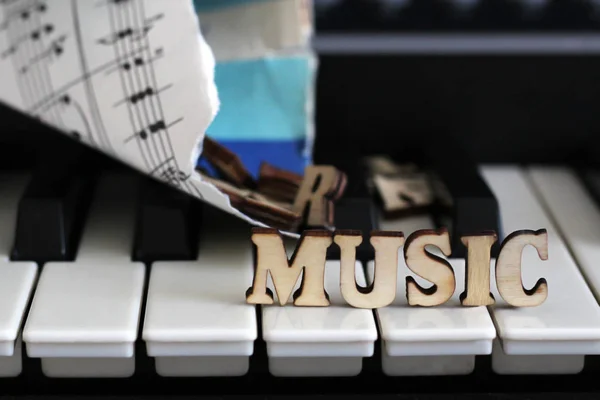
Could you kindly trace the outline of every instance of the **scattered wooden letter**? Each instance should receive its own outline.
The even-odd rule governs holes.
[[[310,166],[305,168],[305,174],[303,180],[292,207],[292,211],[303,215],[307,204],[310,204],[308,214],[307,225],[313,227],[332,227],[334,223],[333,216],[334,218],[333,202],[337,200],[342,196],[346,186],[347,178],[345,174],[332,166]]]
[[[298,191],[302,183],[303,178],[302,176],[276,167],[266,162],[262,162],[259,169],[258,190],[261,193],[275,199],[291,203],[293,203],[296,197]]]
[[[216,186],[222,192],[228,195],[232,206],[251,217],[258,219],[267,224],[275,228],[286,230],[296,230],[301,221],[301,215],[290,210],[291,205],[279,202],[272,201],[260,193],[251,190],[238,188],[226,182],[215,179],[201,174],[202,179]]]
[[[521,262],[523,249],[529,244],[535,247],[541,260],[548,260],[548,235],[546,229],[542,229],[537,231],[530,230],[526,230],[514,232],[507,237],[502,244],[496,264],[495,272],[496,276],[496,284],[500,295],[509,305],[517,307],[531,307],[541,305],[546,299],[548,295],[548,289],[546,279],[540,278],[532,288],[528,290],[523,287],[521,272]]]
[[[433,283],[431,287],[427,289],[420,287],[412,277],[406,277],[406,294],[409,305],[430,306],[441,305],[450,299],[454,293],[456,285],[454,272],[449,262],[440,257],[430,253],[424,248],[428,245],[433,245],[439,248],[445,256],[450,256],[451,252],[450,238],[447,229],[417,231],[409,236],[404,247],[404,255],[406,263],[409,269],[419,276]]]
[[[256,304],[273,304],[273,294],[267,287],[267,274],[270,273],[280,305],[286,305],[292,294],[293,288],[302,275],[302,281],[300,289],[294,294],[294,306],[329,306],[329,300],[324,288],[324,283],[326,256],[327,248],[332,244],[332,236],[330,232],[324,230],[314,231],[304,231],[290,260],[288,260],[282,237],[276,229],[266,228],[252,228],[252,242],[257,246],[256,267],[253,283],[246,293],[247,303]]]
[[[222,145],[206,136],[205,137],[203,143],[202,156],[222,174],[224,179],[238,186],[239,186],[251,189],[256,189],[256,183],[237,155]]]
[[[490,291],[490,275],[491,247],[497,240],[497,236],[495,232],[484,232],[477,235],[462,236],[461,240],[467,248],[467,257],[465,261],[465,291],[460,295],[461,304],[465,306],[485,306],[494,304],[495,300]]]
[[[433,195],[431,189],[427,180],[423,174],[405,177],[404,176],[392,177],[381,175],[374,176],[373,181],[382,200],[384,214],[387,218],[396,216],[400,213],[410,209],[421,209],[431,204],[433,200]]]
[[[372,175],[398,176],[403,175],[413,174],[418,172],[418,168],[416,164],[412,163],[402,164],[398,164],[392,160],[389,156],[377,155],[375,156],[365,157],[365,163],[371,174]]]
[[[398,253],[400,248],[404,243],[404,235],[400,232],[393,232],[375,231],[371,233],[370,241],[375,250],[375,266],[373,283],[367,287],[360,287],[356,282],[355,272],[356,248],[362,241],[362,233],[358,231],[335,231],[334,241],[340,248],[341,271],[340,282],[341,294],[345,301],[353,307],[370,309],[384,307],[392,303],[396,297],[398,265]]]

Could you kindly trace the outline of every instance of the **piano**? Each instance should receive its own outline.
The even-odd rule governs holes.
[[[598,58],[594,48],[567,55],[558,47],[533,55],[521,52],[509,31],[523,39],[533,31],[541,44],[555,31],[564,40],[593,38],[600,22],[588,17],[593,2],[549,2],[536,18],[520,18],[509,1],[474,2],[466,41],[493,33],[513,44],[502,49],[419,53],[399,44],[375,53],[359,47],[336,52],[327,44],[357,32],[373,44],[382,32],[405,44],[415,38],[456,33],[446,2],[426,1],[436,18],[413,5],[383,13],[372,11],[374,2],[342,1],[318,16],[322,52],[317,94],[317,137],[314,156],[315,164],[333,164],[348,173],[350,185],[336,209],[336,227],[362,230],[366,238],[371,229],[411,231],[448,224],[453,239],[463,232],[494,229],[500,238],[516,229],[548,229],[550,258],[542,263],[529,248],[525,251],[524,286],[529,287],[542,275],[549,281],[549,299],[540,307],[516,310],[504,307],[492,281],[491,289],[498,303],[492,307],[460,308],[459,295],[464,289],[464,249],[454,240],[450,260],[458,285],[449,305],[432,309],[407,307],[404,280],[410,271],[400,264],[398,295],[392,307],[375,310],[354,309],[342,303],[339,293],[339,253],[329,252],[326,285],[333,306],[321,309],[248,305],[243,296],[251,281],[255,257],[247,224],[156,182],[8,108],[0,107],[0,194],[0,394],[15,396],[51,396],[252,395],[263,396],[354,395],[373,397],[434,394],[492,396],[526,393],[531,399],[552,391],[573,396],[599,392],[597,378],[600,368],[600,186],[597,85]],[[361,159],[371,154],[385,154],[400,162],[413,162],[431,167],[446,185],[453,201],[450,213],[429,212],[386,220],[368,185]],[[357,256],[356,277],[361,285],[373,277],[373,251],[363,243]],[[402,12],[418,14],[420,25],[407,24]],[[355,73],[367,74],[372,80],[347,84]]]

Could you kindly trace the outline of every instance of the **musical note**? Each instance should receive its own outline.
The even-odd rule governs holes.
[[[10,22],[16,19],[27,20],[30,18],[32,11],[43,13],[47,11],[47,5],[43,2],[28,2],[25,6],[17,8],[7,13],[4,20],[0,22],[0,31],[7,29]],[[11,5],[16,4],[20,0],[0,0],[0,5],[7,8]]]
[[[107,76],[122,69],[129,70],[131,67],[131,58],[138,56],[149,50],[148,46],[143,46],[134,49],[130,54],[118,58],[115,63],[116,65],[106,70],[105,75]],[[148,62],[150,63],[155,61],[163,56],[163,49],[159,48],[154,50],[154,55]]]
[[[92,130],[87,117],[81,105],[77,100],[72,98],[68,93],[59,98],[49,107],[45,110],[48,112],[53,108],[58,108],[60,115],[60,119],[63,123],[66,122],[70,125],[63,128],[69,129],[72,137],[78,140],[82,140],[83,136],[88,137],[90,136]],[[76,129],[77,126],[80,129]]]
[[[138,41],[143,39],[154,26],[154,23],[163,18],[165,14],[159,14],[144,21],[144,26],[140,28],[135,28],[129,27],[110,34],[97,40],[97,43],[104,45],[112,45],[123,39],[129,38],[133,41]]]
[[[135,104],[145,99],[150,96],[156,96],[174,86],[169,84],[155,91],[152,87],[148,87],[141,91],[135,93],[127,98],[123,99],[119,102],[115,103],[113,107],[117,107],[124,104],[128,103]]]
[[[168,124],[167,124],[162,120],[158,121],[155,123],[148,125],[146,130],[142,130],[130,136],[124,140],[124,143],[127,143],[137,137],[142,138],[140,139],[145,140],[149,137],[148,133],[153,134],[159,133],[161,130],[165,130],[183,121],[183,117],[179,118]]]
[[[162,179],[169,183],[177,185],[188,180],[191,174],[186,174],[186,173],[175,168],[171,166],[169,166],[158,175]]]
[[[0,58],[5,58],[11,55],[15,54],[21,44],[27,40],[37,41],[41,39],[42,35],[51,35],[54,31],[54,24],[46,24],[40,28],[36,29],[29,33],[21,36],[11,43],[11,45],[4,51],[0,54]]]
[[[45,60],[53,61],[54,60],[62,55],[64,51],[64,43],[67,39],[67,35],[61,35],[60,37],[52,41],[46,50],[32,58],[29,63],[31,64],[35,64],[40,61]],[[29,66],[23,66],[20,71],[23,75],[29,70]]]

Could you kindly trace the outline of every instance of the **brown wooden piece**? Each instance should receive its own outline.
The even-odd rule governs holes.
[[[370,241],[375,250],[375,266],[373,283],[367,287],[357,286],[355,274],[356,248],[362,241],[361,231],[342,231],[335,231],[334,241],[340,248],[341,263],[340,282],[341,292],[344,299],[352,307],[372,309],[387,306],[393,302],[396,296],[398,265],[398,256],[399,248],[404,244],[404,235],[400,232],[391,232],[375,231],[371,233]]]
[[[202,175],[202,179],[214,185],[230,198],[231,205],[240,211],[270,226],[287,231],[296,231],[302,219],[302,215],[291,210],[291,204],[287,204],[273,201],[258,192],[238,188],[226,182],[206,176]]]
[[[400,214],[408,210],[423,209],[433,203],[433,194],[429,183],[425,174],[415,174],[408,176],[399,176],[393,177],[381,175],[377,175],[373,177],[374,184],[382,200],[384,216],[388,218],[396,217]]]
[[[534,246],[541,260],[548,260],[548,235],[546,229],[542,229],[537,231],[530,230],[526,230],[514,232],[505,238],[502,244],[496,264],[495,272],[496,276],[496,284],[500,295],[509,305],[517,307],[527,307],[540,306],[547,298],[548,292],[547,280],[541,277],[531,289],[525,289],[523,286],[521,272],[521,262],[523,249],[528,245]]]
[[[379,156],[374,156],[366,157],[365,160],[366,164],[370,171],[371,175],[398,176],[404,176],[419,172],[418,171],[418,167],[414,163],[402,164],[397,164],[392,159],[387,156],[377,155]]]
[[[465,291],[461,294],[460,298],[462,306],[485,306],[494,304],[495,300],[493,296],[490,292],[490,275],[491,247],[497,240],[497,235],[493,232],[484,232],[480,234],[461,237],[461,241],[467,248],[467,257],[465,263]]]
[[[419,230],[409,236],[404,247],[404,255],[406,263],[409,269],[419,276],[433,283],[431,287],[427,289],[420,287],[412,277],[406,277],[406,292],[408,304],[412,306],[435,306],[440,305],[448,301],[454,293],[456,286],[454,271],[448,261],[440,257],[430,253],[424,248],[428,245],[433,245],[439,248],[445,256],[451,256],[451,247],[449,235],[446,229],[437,230]]]
[[[209,137],[205,136],[203,143],[202,156],[222,174],[224,179],[238,186],[252,189],[256,189],[256,182],[252,176],[245,167],[237,155]]]
[[[255,273],[253,283],[246,293],[246,302],[252,304],[274,304],[273,294],[267,287],[267,274],[270,273],[280,306],[286,305],[289,300],[295,285],[302,275],[301,287],[294,295],[294,306],[329,306],[329,300],[324,288],[325,269],[327,248],[332,244],[331,232],[324,230],[312,230],[304,231],[290,260],[288,261],[285,247],[281,236],[277,230],[268,228],[252,228],[252,241],[257,247]]]
[[[280,200],[286,202],[293,203],[296,197],[298,191],[302,183],[303,177],[300,175],[276,167],[263,161],[260,166],[258,184],[257,182],[259,192],[274,199]]]
[[[308,211],[307,225],[313,227],[333,227],[334,223],[334,208],[333,203],[341,198],[345,190],[347,182],[346,174],[338,170],[332,166],[310,166],[305,169],[305,174],[303,180],[292,207],[293,211],[302,215],[308,203],[310,203]]]

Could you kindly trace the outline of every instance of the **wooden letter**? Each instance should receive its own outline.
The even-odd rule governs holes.
[[[502,244],[496,265],[495,271],[497,288],[500,295],[509,305],[517,307],[529,307],[541,305],[546,299],[548,295],[548,289],[546,280],[542,278],[537,281],[533,288],[528,290],[523,287],[521,275],[521,263],[522,253],[525,246],[530,245],[535,247],[541,260],[548,260],[548,235],[546,229],[542,229],[537,231],[527,230],[514,232],[505,238]]]
[[[310,203],[307,221],[307,225],[312,226],[323,226],[328,227],[333,225],[333,200],[339,199],[345,190],[346,182],[346,175],[335,168],[331,166],[310,166],[305,169],[305,175],[291,210],[297,213],[303,214],[307,204]]]
[[[419,230],[409,236],[404,247],[404,255],[408,268],[419,276],[433,283],[432,287],[428,289],[421,288],[412,277],[406,277],[406,294],[409,305],[432,306],[441,305],[450,299],[454,293],[456,285],[454,272],[450,264],[442,258],[427,252],[425,248],[428,245],[433,245],[439,248],[445,256],[450,256],[451,250],[449,235],[445,228],[438,231],[432,230]]]
[[[253,178],[237,155],[206,135],[203,142],[202,156],[218,170],[222,174],[224,178],[237,186],[242,186],[252,189],[256,188],[256,183]]]
[[[229,197],[231,205],[240,211],[274,228],[292,231],[296,229],[300,223],[302,218],[301,214],[292,212],[286,205],[272,200],[261,194],[255,191],[238,188],[224,181],[212,178],[201,173],[202,179],[214,185]]]
[[[340,284],[342,296],[347,303],[353,307],[373,309],[387,306],[393,302],[396,296],[398,261],[398,251],[405,241],[402,232],[389,232],[375,231],[371,233],[370,241],[375,250],[375,266],[373,283],[365,288],[357,286],[355,275],[356,248],[362,241],[361,231],[337,231],[334,236],[334,241],[340,246],[341,266]]]
[[[394,217],[404,210],[424,208],[432,203],[433,197],[429,183],[424,174],[416,175],[412,176],[404,176],[390,177],[382,175],[378,175],[374,176],[373,181],[382,200],[384,212],[386,217]]]
[[[282,238],[277,230],[268,228],[252,228],[252,241],[257,247],[257,257],[255,273],[252,287],[248,289],[246,295],[247,303],[254,304],[273,304],[273,294],[266,286],[267,282],[267,273],[270,273],[280,305],[285,305],[289,300],[295,285],[303,271],[301,287],[294,295],[294,306],[329,306],[328,296],[324,289],[324,279],[327,248],[332,244],[331,232],[327,231],[304,231],[290,260],[288,260]]]
[[[465,291],[461,294],[460,298],[462,306],[485,306],[495,304],[494,296],[490,293],[490,268],[491,248],[498,238],[495,232],[486,232],[479,235],[465,236],[461,238],[462,243],[467,247],[467,256],[465,264]]]
[[[278,168],[264,161],[260,163],[259,178],[257,183],[259,192],[276,200],[279,200],[283,202],[293,203],[300,187],[302,183],[303,177],[295,173]]]

